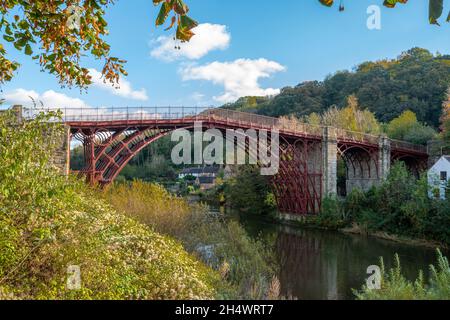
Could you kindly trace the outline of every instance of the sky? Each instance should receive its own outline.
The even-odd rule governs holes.
[[[310,80],[322,80],[328,75],[340,70],[351,69],[365,61],[392,58],[413,47],[423,47],[434,53],[450,54],[450,24],[443,22],[450,8],[447,1],[441,27],[428,24],[428,0],[411,0],[407,5],[399,5],[394,9],[387,9],[381,5],[384,0],[345,0],[345,12],[338,12],[337,7],[327,8],[315,0],[185,0],[190,8],[190,16],[198,20],[199,26],[193,31],[197,34],[189,43],[179,44],[182,50],[175,50],[173,40],[174,31],[167,31],[154,25],[158,9],[154,7],[151,0],[118,0],[106,14],[110,33],[106,40],[112,45],[112,54],[128,61],[126,68],[129,75],[121,79],[119,90],[107,85],[100,79],[101,61],[85,58],[82,64],[90,69],[94,83],[86,92],[76,88],[61,88],[54,76],[41,72],[35,61],[9,47],[9,56],[22,64],[14,79],[1,87],[0,97],[6,100],[5,106],[15,104],[30,104],[30,96],[51,108],[77,107],[174,106],[218,106],[248,95],[275,95],[282,88]],[[373,15],[366,10],[372,5],[377,5],[381,10],[380,29],[368,29],[367,22]]]

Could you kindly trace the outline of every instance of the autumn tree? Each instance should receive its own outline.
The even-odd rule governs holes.
[[[430,140],[431,140],[435,137],[436,133],[431,127],[422,124],[418,121],[415,113],[409,110],[403,112],[400,116],[392,120],[387,126],[387,133],[390,138],[394,139],[407,141],[418,144],[426,144]]]
[[[61,85],[76,86],[84,89],[92,82],[87,67],[84,67],[81,59],[83,55],[89,55],[104,62],[102,73],[105,81],[118,85],[119,76],[127,74],[124,65],[126,61],[112,55],[110,46],[104,38],[108,33],[108,24],[104,17],[108,7],[114,4],[114,0],[0,0],[0,31],[3,35],[3,40],[10,43],[18,50],[38,61],[42,69],[57,77]],[[189,41],[194,34],[192,30],[198,23],[187,16],[189,9],[183,0],[153,0],[154,5],[159,5],[160,9],[156,22],[157,26],[163,25],[172,14],[167,30],[177,24],[175,37],[181,41]],[[0,42],[0,85],[12,79],[15,71],[19,66],[19,62],[8,59],[5,47]]]
[[[359,106],[358,100],[355,95],[350,95],[347,99],[347,105],[344,109],[339,109],[335,106],[333,106],[328,110],[322,114],[321,124],[328,126],[332,126],[352,131],[374,134],[380,134],[380,126],[373,113],[365,109],[361,110]]]

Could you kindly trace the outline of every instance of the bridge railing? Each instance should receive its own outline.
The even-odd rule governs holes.
[[[158,107],[118,107],[92,108],[88,107],[80,108],[40,108],[24,109],[23,114],[25,118],[30,118],[39,112],[60,111],[62,115],[62,122],[91,122],[114,121],[142,121],[166,119],[181,119],[191,117],[197,117],[207,108],[201,107],[186,107],[160,106]]]
[[[426,146],[420,145],[415,144],[403,141],[392,139],[390,139],[391,143],[391,148],[393,148],[399,150],[410,150],[415,151],[421,153],[427,153],[428,151]]]

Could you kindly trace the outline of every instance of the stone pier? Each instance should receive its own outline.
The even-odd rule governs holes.
[[[331,127],[323,127],[322,150],[322,198],[328,197],[332,197],[337,195],[337,157],[338,151],[336,129]]]

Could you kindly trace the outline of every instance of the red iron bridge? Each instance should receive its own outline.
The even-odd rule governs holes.
[[[344,195],[355,188],[366,190],[375,185],[387,177],[392,163],[402,160],[415,175],[427,168],[428,153],[425,146],[389,139],[383,135],[379,136],[349,131],[331,127],[317,126],[283,118],[276,118],[219,108],[169,107],[132,107],[128,108],[62,108],[63,120],[70,130],[70,137],[79,140],[84,145],[85,166],[80,172],[90,183],[105,186],[109,185],[134,156],[147,146],[177,129],[193,130],[196,124],[200,124],[203,130],[213,128],[224,132],[228,129],[242,129],[241,132],[250,129],[271,131],[279,130],[279,172],[271,178],[273,190],[280,212],[299,215],[314,214],[318,212],[323,198],[327,196]],[[342,159],[346,169],[346,180],[344,185],[337,183],[338,159]],[[249,138],[247,134],[243,148],[249,153]]]

